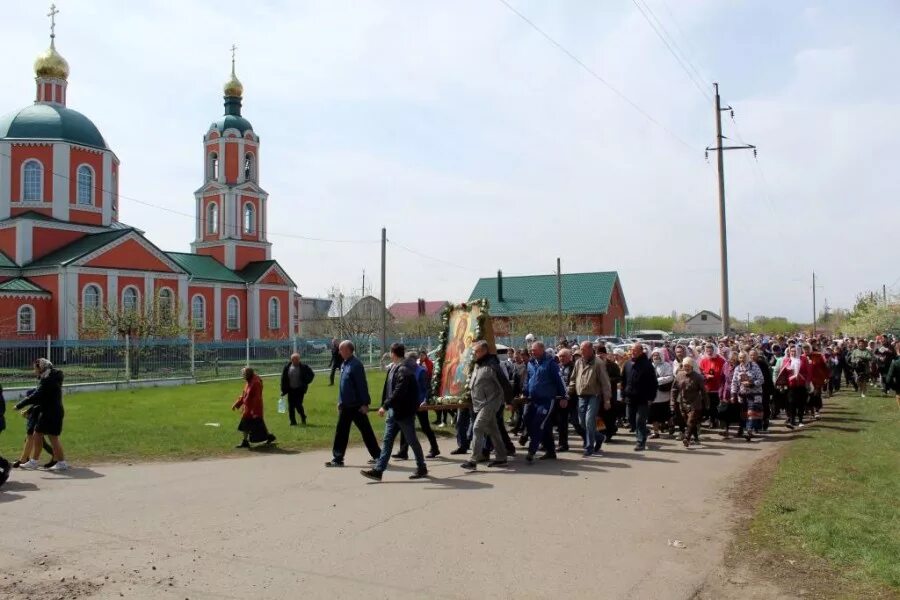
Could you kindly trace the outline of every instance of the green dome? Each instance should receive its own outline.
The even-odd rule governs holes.
[[[220,134],[224,132],[227,129],[237,129],[242,137],[249,129],[251,132],[253,128],[250,122],[246,119],[238,115],[228,114],[213,124]]]
[[[105,150],[109,149],[104,139],[92,121],[77,111],[56,105],[46,104],[35,104],[0,118],[0,140],[59,140]]]

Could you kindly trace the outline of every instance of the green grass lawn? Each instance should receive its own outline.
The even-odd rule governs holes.
[[[893,396],[886,398],[873,391],[872,397],[842,396],[826,401],[827,413],[799,439],[793,442],[777,468],[771,486],[764,495],[761,506],[751,525],[751,539],[759,545],[801,565],[805,556],[824,561],[825,570],[861,593],[860,584],[900,592],[900,412]],[[798,567],[788,579],[804,578],[811,574]]]
[[[113,392],[90,392],[67,395],[64,400],[66,415],[62,439],[69,460],[75,464],[148,460],[169,460],[228,455],[243,456],[249,452],[233,448],[242,436],[236,430],[240,413],[229,409],[241,392],[242,382],[236,380],[165,388],[150,388]],[[319,373],[311,386],[304,403],[308,417],[308,426],[289,427],[287,415],[277,414],[278,378],[264,379],[264,402],[267,426],[278,438],[278,449],[291,451],[331,447],[336,419],[337,386],[329,388],[327,374]],[[19,456],[24,438],[25,420],[14,411],[10,402],[6,412],[7,430],[0,435],[0,454],[12,460]],[[377,407],[380,400],[384,374],[370,368],[367,373],[373,404]],[[373,412],[369,417],[380,439],[384,421]],[[351,444],[362,443],[354,427],[351,434]]]

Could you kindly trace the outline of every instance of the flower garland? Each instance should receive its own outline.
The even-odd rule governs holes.
[[[473,308],[479,309],[479,314],[476,321],[474,336],[475,341],[481,339],[484,331],[484,326],[488,317],[489,304],[487,299],[479,299],[472,302],[446,306],[441,313],[441,329],[438,339],[438,352],[436,357],[432,379],[432,403],[437,404],[450,404],[467,403],[471,401],[470,377],[467,379],[463,394],[456,396],[438,396],[440,389],[443,364],[446,357],[447,346],[449,341],[450,315],[455,310],[469,311]]]

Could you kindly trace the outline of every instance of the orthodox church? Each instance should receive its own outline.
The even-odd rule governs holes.
[[[243,87],[234,72],[224,86],[224,115],[209,126],[203,138],[203,185],[195,192],[196,230],[190,253],[159,250],[141,231],[120,221],[119,160],[91,119],[68,107],[69,65],[55,48],[55,19],[49,47],[34,62],[36,93],[34,104],[0,118],[0,339],[52,338],[74,340],[84,335],[85,316],[99,310],[115,315],[124,310],[149,310],[150,306],[177,307],[180,324],[200,340],[284,339],[293,335],[299,298],[295,284],[272,256],[272,246],[267,237],[267,194],[259,184],[259,139],[249,121],[241,115]]]

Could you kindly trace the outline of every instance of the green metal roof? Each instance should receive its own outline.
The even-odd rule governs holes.
[[[39,293],[49,294],[48,291],[25,279],[21,278],[16,278],[0,283],[0,293],[5,292],[16,292]]]
[[[9,257],[4,253],[0,250],[0,268],[18,268],[18,265]]]
[[[118,229],[100,233],[87,235],[25,266],[26,269],[63,266],[75,261],[121,237],[134,230],[128,229]]]
[[[176,263],[190,275],[194,279],[201,280],[243,284],[247,282],[236,273],[211,256],[188,253],[166,252],[167,256]]]
[[[249,283],[254,283],[268,271],[272,265],[278,264],[276,260],[265,260],[263,261],[256,261],[248,263],[243,269],[236,273],[245,281]]]
[[[491,316],[510,316],[545,313],[555,313],[557,309],[557,275],[502,277],[503,301],[498,300],[498,278],[480,278],[468,300],[485,299],[489,300],[489,308]],[[607,312],[618,277],[617,272],[598,272],[592,273],[562,274],[562,312],[569,314],[599,314]]]
[[[77,111],[56,105],[37,103],[0,118],[0,139],[19,140],[60,140],[105,150],[109,149],[106,142],[92,121]]]
[[[251,123],[246,119],[240,116],[234,115],[226,115],[213,124],[220,133],[224,132],[225,130],[233,128],[238,130],[242,136],[249,130],[253,129]]]

